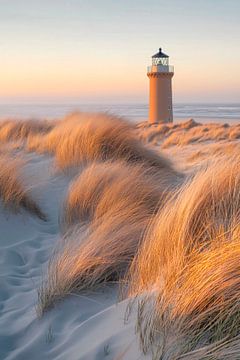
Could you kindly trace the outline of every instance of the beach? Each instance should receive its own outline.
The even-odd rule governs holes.
[[[144,264],[139,265],[145,250],[147,265],[153,263],[149,241],[153,236],[149,229],[150,224],[162,220],[161,215],[171,205],[168,198],[186,192],[186,186],[193,187],[202,173],[206,170],[206,189],[215,191],[215,187],[210,189],[211,173],[217,174],[218,162],[228,164],[234,174],[239,165],[237,159],[240,143],[240,125],[227,120],[219,123],[189,119],[168,124],[149,125],[145,120],[133,125],[118,117],[102,113],[76,113],[59,119],[51,120],[6,120],[0,122],[0,131],[2,168],[0,172],[1,206],[1,241],[0,272],[1,276],[0,321],[0,358],[9,360],[18,359],[99,359],[152,359],[153,353],[147,339],[152,330],[146,330],[150,323],[143,324],[148,315],[141,321],[141,299],[148,294],[146,312],[151,311],[151,292],[160,291],[151,280],[154,276],[151,268],[149,279],[140,278]],[[203,337],[200,342],[187,350],[179,345],[176,357],[214,343],[214,338],[209,342]],[[230,217],[238,218],[239,214],[231,208],[221,223],[231,232]],[[5,195],[3,183],[13,180],[13,173],[15,177],[10,196]],[[234,179],[235,189],[230,188],[230,180],[225,183],[226,193],[238,191],[238,176]],[[235,294],[231,288],[228,292],[231,301],[226,304],[234,312]],[[212,219],[212,239],[222,229]],[[225,208],[229,205],[227,196],[223,190],[222,194]],[[175,355],[166,351],[164,359],[172,359]],[[227,359],[238,359],[238,346],[236,352]],[[229,339],[236,342],[239,338],[233,333]],[[232,272],[233,280],[239,270],[233,267]],[[168,337],[165,346],[174,349]],[[229,350],[226,344],[221,351],[227,355]],[[141,340],[141,331],[146,331],[145,341]],[[220,208],[221,204],[214,197],[214,204]],[[125,277],[130,267],[131,278]],[[199,226],[207,226],[204,219]],[[223,341],[219,334],[216,341]],[[209,301],[209,317],[212,310]],[[196,297],[202,292],[195,290]],[[224,298],[224,289],[219,297]],[[205,207],[212,209],[209,202]],[[234,201],[237,207],[238,195]],[[156,263],[156,270],[162,266]],[[152,320],[157,314],[152,312]],[[188,323],[188,318],[181,321]]]

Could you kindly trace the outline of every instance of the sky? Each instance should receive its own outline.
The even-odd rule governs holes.
[[[0,0],[0,102],[15,102],[68,101],[118,103],[134,102],[139,103],[148,101],[148,79],[146,73],[146,67],[151,64],[151,56],[161,47],[170,57],[170,62],[175,68],[173,83],[174,102],[240,102],[240,0],[232,0],[89,0]]]

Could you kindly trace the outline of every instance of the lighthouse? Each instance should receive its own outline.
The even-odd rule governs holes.
[[[156,123],[164,123],[173,121],[172,100],[172,78],[174,74],[174,70],[173,66],[169,65],[169,56],[163,53],[161,47],[158,53],[152,56],[152,65],[147,68],[147,75],[150,79],[149,100],[149,121],[151,124]]]

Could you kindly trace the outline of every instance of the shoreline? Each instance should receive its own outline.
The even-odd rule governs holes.
[[[166,124],[183,123],[188,121],[193,120],[198,123],[203,124],[222,124],[220,125],[227,123],[230,125],[235,125],[238,123],[240,123],[240,118],[219,118],[213,117],[215,118],[210,117],[204,118],[206,117],[185,117],[181,118],[177,117],[179,118],[174,118],[172,123],[162,123],[162,124]],[[148,119],[140,119],[140,120],[135,123],[137,124],[148,123]],[[159,123],[151,124],[157,126],[161,124],[160,122]]]

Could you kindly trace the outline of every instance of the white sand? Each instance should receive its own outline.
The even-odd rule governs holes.
[[[51,158],[39,155],[26,153],[23,157],[27,160],[27,164],[23,170],[26,183],[32,184],[32,195],[48,217],[48,221],[44,222],[24,211],[16,215],[3,208],[0,202],[0,275],[1,279],[0,288],[0,359],[35,360],[49,359],[78,360],[85,359],[89,360],[96,359],[123,359],[127,360],[148,359],[152,357],[142,355],[139,349],[139,340],[135,332],[136,316],[133,312],[127,324],[124,320],[127,305],[127,301],[117,304],[117,289],[111,288],[104,288],[94,293],[86,293],[78,295],[72,295],[62,301],[53,309],[48,311],[41,319],[37,318],[36,310],[37,300],[37,291],[47,268],[47,264],[53,250],[60,236],[58,219],[64,196],[72,177],[55,173]],[[175,159],[175,163],[180,170],[191,171],[215,155],[217,146],[223,149],[223,153],[228,150],[228,139],[216,141],[195,142],[180,146],[170,146],[161,150],[161,138],[155,140],[157,146],[149,145]],[[237,135],[231,142],[232,145],[240,145],[238,134],[240,128],[236,126],[235,131]],[[153,129],[146,129],[146,137],[149,131]]]
[[[59,210],[70,179],[65,176],[55,174],[52,165],[52,160],[46,157],[26,153],[25,158],[29,160],[24,169],[25,181],[33,185],[32,192],[42,209],[48,216],[48,221],[44,222],[30,215],[23,211],[17,215],[11,213],[1,207],[0,226],[1,231],[0,242],[0,273],[1,279],[0,302],[0,359],[16,359],[21,360],[32,359],[36,360],[49,359],[142,359],[138,347],[138,342],[135,332],[135,321],[133,313],[130,321],[125,325],[124,318],[127,303],[123,302],[117,305],[116,288],[106,288],[90,294],[73,295],[60,303],[53,309],[49,311],[39,320],[36,315],[37,291],[53,248],[60,235],[58,221]]]

